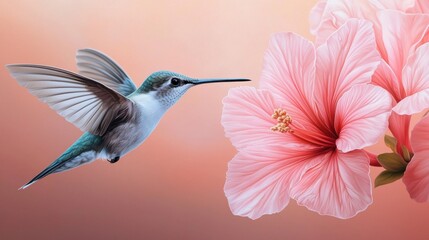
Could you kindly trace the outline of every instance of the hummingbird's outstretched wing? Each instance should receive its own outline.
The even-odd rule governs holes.
[[[90,78],[98,81],[104,85],[118,92],[125,96],[129,95],[136,90],[136,87],[129,76],[122,70],[122,68],[106,55],[96,50],[92,49],[79,49],[76,56],[77,64],[79,69],[79,73]]]
[[[106,131],[112,121],[125,118],[133,114],[132,109],[133,102],[122,95],[98,82],[87,77],[54,67],[38,65],[23,64],[21,65],[7,65],[6,67],[14,78],[23,86],[27,88],[30,92],[48,105],[67,120],[72,123],[83,131],[87,131],[95,135],[103,135]]]

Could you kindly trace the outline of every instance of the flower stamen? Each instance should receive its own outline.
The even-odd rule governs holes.
[[[293,131],[290,126],[292,123],[292,119],[290,115],[288,115],[286,111],[280,108],[276,108],[278,109],[275,109],[273,115],[272,113],[272,118],[277,120],[277,124],[269,129],[273,130],[271,131],[276,131],[282,133],[293,133]]]

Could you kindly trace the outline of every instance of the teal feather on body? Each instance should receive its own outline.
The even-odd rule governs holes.
[[[57,162],[61,162],[70,159],[74,158],[80,155],[81,153],[93,150],[98,151],[100,146],[102,142],[102,137],[100,136],[94,135],[88,132],[86,132],[72,145],[55,161],[51,164],[55,164]]]

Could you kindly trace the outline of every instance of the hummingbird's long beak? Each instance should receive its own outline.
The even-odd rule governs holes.
[[[244,79],[238,78],[240,79],[198,79],[194,81],[193,82],[194,85],[204,84],[209,83],[226,82],[237,82],[252,81],[249,79]]]

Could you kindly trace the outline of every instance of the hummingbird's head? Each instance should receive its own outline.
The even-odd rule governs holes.
[[[139,93],[146,94],[150,94],[157,98],[161,103],[167,107],[171,106],[190,88],[194,86],[207,83],[224,82],[251,81],[248,79],[196,79],[188,77],[184,75],[168,71],[159,71],[151,74],[143,83],[137,91]]]

